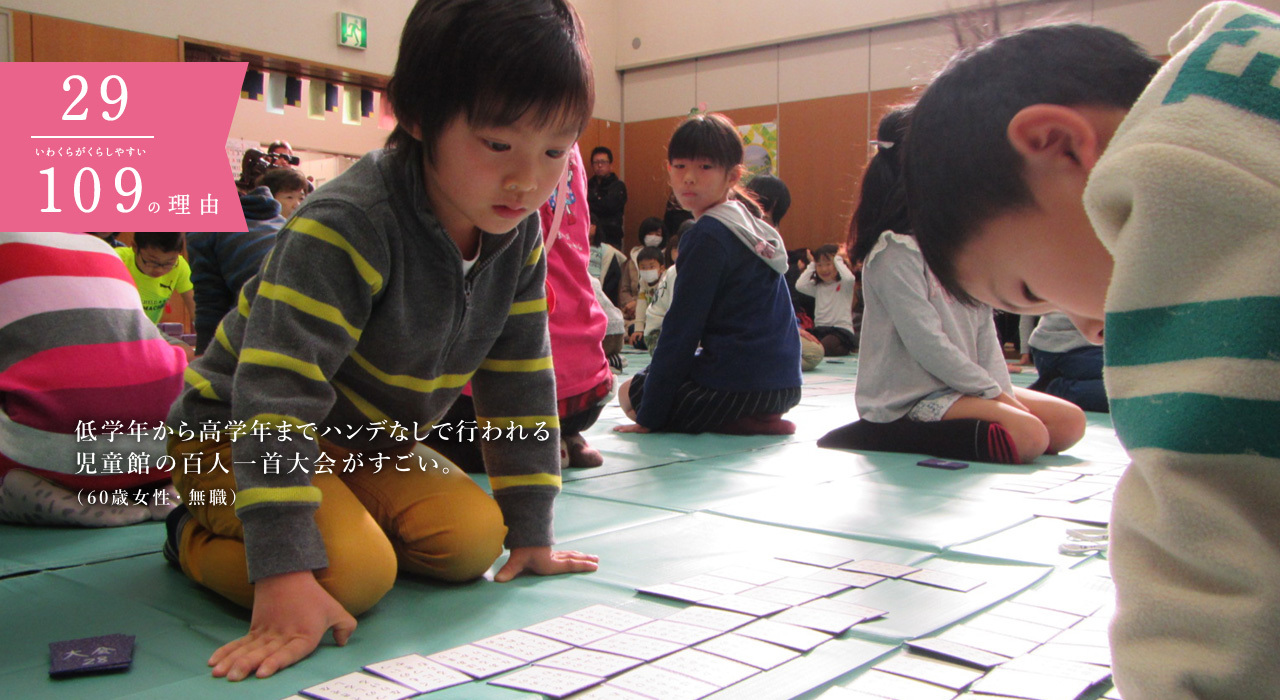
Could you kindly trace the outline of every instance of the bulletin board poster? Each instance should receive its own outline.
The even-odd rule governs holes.
[[[746,182],[758,175],[776,175],[778,158],[778,125],[774,122],[763,123],[737,126],[744,142],[744,161],[748,172],[743,178]]]

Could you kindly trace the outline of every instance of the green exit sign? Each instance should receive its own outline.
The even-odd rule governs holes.
[[[338,31],[339,45],[350,48],[367,49],[367,18],[343,12],[338,12]]]

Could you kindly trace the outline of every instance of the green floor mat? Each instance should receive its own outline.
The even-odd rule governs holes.
[[[672,464],[597,478],[565,482],[564,493],[585,495],[617,501],[687,511],[700,510],[745,494],[753,494],[770,491],[789,483],[782,477],[711,468],[700,462]]]
[[[877,483],[873,478],[878,472],[824,484],[787,486],[730,500],[710,508],[713,512],[756,521],[934,549],[940,549],[980,538],[1024,522],[1031,517],[1030,506],[1014,502],[996,509],[989,503],[891,484]],[[914,463],[915,457],[901,457]]]
[[[833,683],[843,684],[900,648],[902,640],[931,635],[1028,590],[1097,586],[1109,574],[1104,556],[1076,558],[1056,554],[1067,523],[1033,515],[1065,504],[995,487],[1025,478],[1069,478],[1112,485],[1127,461],[1106,414],[1089,414],[1086,438],[1063,455],[1044,457],[1031,467],[979,464],[954,472],[917,467],[918,455],[824,450],[814,444],[821,434],[857,419],[854,398],[857,359],[851,356],[806,373],[802,402],[786,416],[798,425],[793,436],[635,435],[612,433],[613,426],[628,422],[615,400],[584,435],[607,459],[599,469],[566,470],[554,520],[561,547],[600,555],[602,567],[596,574],[445,585],[406,576],[361,622],[349,646],[325,645],[304,662],[271,678],[232,685],[210,677],[205,661],[217,647],[245,633],[250,615],[194,585],[165,564],[160,554],[162,523],[98,530],[0,527],[0,604],[9,633],[0,638],[0,685],[9,697],[276,698],[409,652],[431,653],[552,618],[598,602],[660,616],[685,605],[640,594],[634,589],[799,552],[818,552],[923,566],[983,581],[968,594],[897,579],[838,594],[841,599],[889,611],[888,618],[863,624],[800,658],[720,692],[715,698],[814,698]],[[134,666],[128,673],[54,681],[48,679],[48,642],[112,633],[137,635]],[[477,682],[429,695],[446,700],[531,697]],[[625,380],[650,362],[647,354],[628,351]],[[1105,492],[1072,508],[1106,510]],[[1032,383],[1034,372],[1013,376],[1017,387]]]
[[[1068,541],[1067,530],[1085,528],[1089,526],[1073,522],[1052,518],[1037,517],[1028,522],[976,541],[953,547],[951,551],[996,558],[1063,567],[1075,567],[1093,555],[1075,556],[1063,554],[1059,551],[1059,545]]]
[[[52,528],[10,525],[0,525],[0,577],[22,573],[98,562],[160,551],[164,538],[164,524],[157,522],[149,522],[125,527],[111,528]]]

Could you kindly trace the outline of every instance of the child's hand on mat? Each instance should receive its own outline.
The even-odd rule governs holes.
[[[335,642],[340,646],[345,645],[358,623],[316,580],[311,571],[301,571],[262,578],[255,583],[254,600],[250,632],[246,635],[219,648],[208,661],[214,677],[225,677],[231,681],[240,681],[256,671],[256,677],[266,678],[304,658],[315,650],[326,632],[332,628]]]
[[[575,551],[554,551],[549,547],[524,547],[511,550],[508,560],[495,576],[494,580],[498,582],[507,582],[524,572],[546,575],[594,571],[598,569],[598,556]]]
[[[629,424],[625,425],[618,425],[613,428],[613,432],[626,433],[635,433],[642,434],[651,432],[649,429],[639,424]]]

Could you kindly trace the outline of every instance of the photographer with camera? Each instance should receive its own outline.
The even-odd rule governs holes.
[[[272,142],[268,147],[267,157],[272,163],[274,167],[295,167],[300,164],[300,159],[295,155],[289,142],[281,140],[277,140]]]

